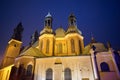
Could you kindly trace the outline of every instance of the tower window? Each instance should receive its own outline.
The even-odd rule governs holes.
[[[45,26],[47,26],[47,21],[45,21]]]
[[[71,48],[73,54],[75,51],[75,44],[73,39],[71,39]]]
[[[82,49],[81,42],[80,40],[78,41],[79,49],[80,53],[82,53]]]
[[[50,20],[48,20],[48,26],[50,26]]]
[[[70,20],[70,25],[76,25],[76,21],[73,19]]]
[[[16,43],[15,45],[14,43],[14,47],[17,47]]]
[[[42,52],[43,44],[43,39],[40,44],[40,49]]]
[[[72,18],[71,23],[71,25],[74,25],[74,20]]]
[[[50,68],[46,70],[46,80],[53,80],[53,72],[51,68]]]
[[[109,66],[106,62],[102,62],[100,65],[102,73],[103,72],[109,72],[110,71]]]
[[[62,43],[59,43],[57,46],[57,51],[58,53],[62,53]]]
[[[60,43],[59,46],[59,52],[62,53],[62,43]]]
[[[71,71],[69,68],[66,68],[64,72],[64,77],[65,79],[63,80],[72,80]]]
[[[46,44],[46,53],[49,53],[49,46],[50,42],[48,38]]]

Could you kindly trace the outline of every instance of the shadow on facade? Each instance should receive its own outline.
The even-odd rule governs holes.
[[[116,63],[118,67],[119,73],[120,71],[120,56],[118,52],[116,51],[114,51],[114,55]]]
[[[14,66],[12,67],[9,80],[34,80],[34,76],[33,75],[35,74],[32,74],[32,70],[28,69],[30,70],[27,69],[27,70],[22,66],[24,65],[20,65],[20,67],[18,68]]]

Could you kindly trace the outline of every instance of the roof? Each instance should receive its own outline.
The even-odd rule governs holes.
[[[91,43],[86,46],[85,47],[84,53],[89,53],[90,49],[92,49],[93,44],[96,49],[95,50],[95,51],[100,52],[107,51],[107,48],[103,45],[105,44],[97,42],[95,43]]]
[[[23,45],[23,49],[19,52],[21,53],[25,52],[27,50],[32,46],[33,47],[37,47],[39,43],[38,39],[34,44],[26,46],[25,48]]]
[[[40,36],[41,35],[45,33],[47,33],[52,34],[53,32],[52,28],[51,28],[47,26],[48,27],[46,27],[40,32]]]
[[[52,17],[49,11],[48,14],[44,17]]]
[[[33,47],[37,47],[39,43],[38,39],[32,46]]]
[[[65,35],[65,30],[61,27],[57,29],[56,28],[55,34],[56,32],[56,37],[64,37]]]
[[[34,47],[30,47],[29,49],[19,55],[20,56],[27,56],[40,57],[44,57],[46,55],[42,55],[44,54],[40,51],[38,51],[40,50]]]
[[[65,33],[80,33],[78,34],[82,35],[82,32],[75,26],[69,26],[67,32]]]

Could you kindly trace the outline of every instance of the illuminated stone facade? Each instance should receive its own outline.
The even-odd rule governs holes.
[[[67,31],[66,31],[61,27],[60,27],[54,31],[53,32],[52,26],[52,22],[53,18],[49,12],[48,14],[45,18],[44,27],[42,31],[40,32],[40,36],[35,32],[32,36],[30,45],[26,47],[20,51],[20,48],[22,43],[18,37],[13,36],[8,45],[9,45],[6,50],[5,55],[2,62],[0,72],[0,80],[120,80],[120,70],[119,63],[115,60],[115,56],[114,52],[109,44],[108,43],[108,48],[105,47],[103,43],[96,42],[93,37],[90,43],[88,45],[84,46],[84,37],[82,36],[82,32],[77,28],[76,19],[76,17],[72,14],[68,17],[68,21],[69,25]],[[4,77],[5,78],[1,77],[5,73]],[[20,28],[22,32],[22,30],[24,29]],[[9,60],[7,59],[10,58]]]

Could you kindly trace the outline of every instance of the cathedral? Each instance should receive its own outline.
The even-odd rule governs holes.
[[[58,27],[55,31],[52,28],[52,23],[53,19],[50,13],[48,13],[45,17],[43,29],[40,31],[40,35],[36,30],[35,33],[31,36],[31,40],[28,46],[22,47],[22,42],[22,33],[24,29],[22,25],[22,23],[19,23],[15,29],[10,41],[9,41],[5,51],[4,56],[2,62],[0,66],[0,80],[120,80],[120,54],[114,50],[112,48],[109,42],[108,42],[106,47],[103,43],[97,42],[92,36],[90,43],[86,45],[84,45],[84,36],[83,36],[81,31],[77,28],[76,18],[74,14],[70,14],[68,18],[68,26],[66,32],[62,27]]]

